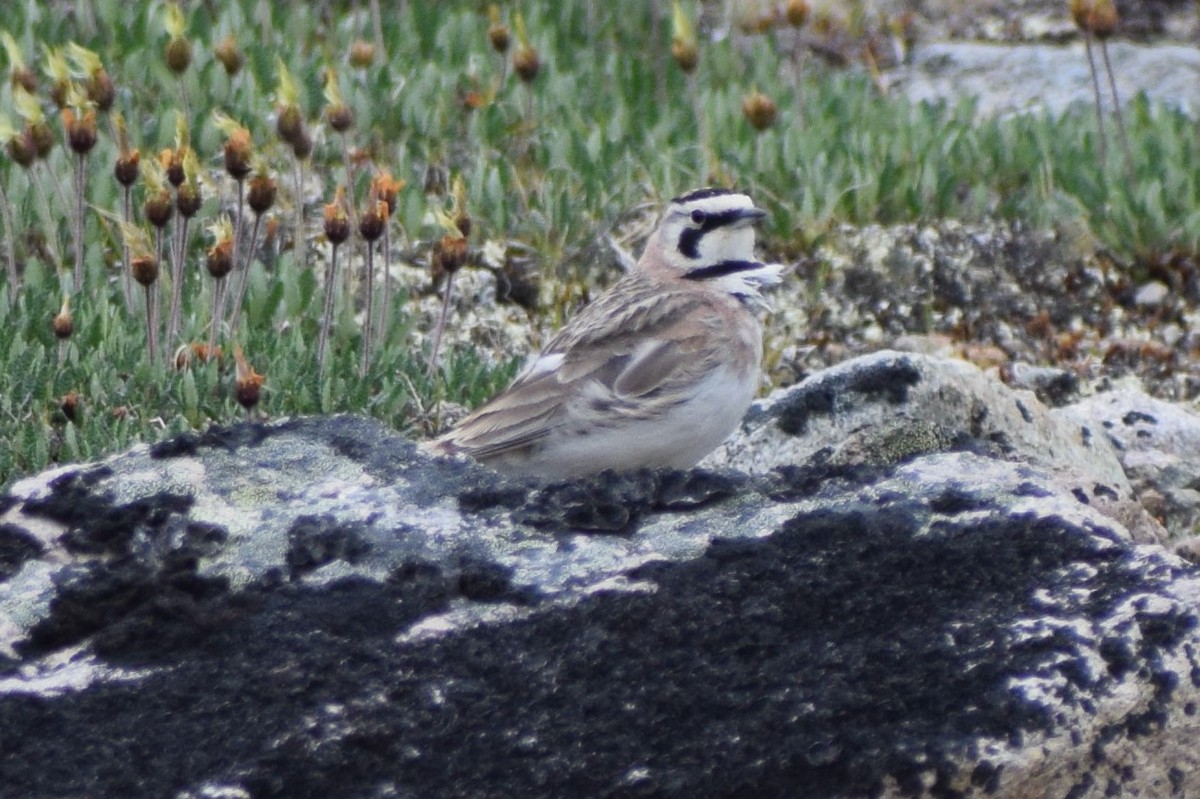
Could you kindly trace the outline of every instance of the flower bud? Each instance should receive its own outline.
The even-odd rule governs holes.
[[[287,143],[291,144],[298,138],[304,135],[304,124],[301,112],[297,105],[283,105],[277,109],[276,132],[280,139]]]
[[[68,339],[73,334],[73,317],[70,310],[69,303],[69,298],[64,297],[62,305],[58,314],[53,317],[52,322],[52,327],[55,337],[60,340]]]
[[[143,205],[143,217],[156,228],[164,228],[171,218],[174,210],[174,205],[170,191],[164,187],[153,192],[148,196]]]
[[[691,21],[684,12],[678,1],[672,4],[672,32],[671,53],[677,64],[685,74],[691,74],[697,66],[699,55],[697,38]]]
[[[264,170],[257,172],[250,180],[248,185],[247,202],[252,211],[259,215],[263,214],[272,207],[276,199],[277,187],[273,178]]]
[[[202,205],[202,197],[199,185],[195,180],[188,180],[178,187],[176,195],[176,207],[181,217],[186,218],[191,218],[199,211]]]
[[[97,139],[96,116],[95,111],[89,108],[82,116],[78,115],[68,106],[62,110],[62,116],[68,142],[72,150],[78,154],[85,155],[95,146]]]
[[[37,87],[37,80],[36,73],[32,68],[27,65],[16,65],[11,68],[10,81],[14,87],[19,86],[31,94],[35,92]]]
[[[373,242],[383,235],[388,217],[388,204],[382,200],[376,200],[370,203],[360,216],[359,223],[359,231],[365,241]]]
[[[233,269],[233,236],[222,237],[211,247],[206,252],[206,267],[211,276],[216,279],[224,278]]]
[[[71,390],[60,399],[60,410],[69,422],[76,423],[78,414],[80,401],[80,396],[77,391]]]
[[[392,175],[386,170],[375,175],[371,184],[370,190],[373,195],[386,204],[388,217],[395,213],[398,193],[405,185],[405,181],[393,179]]]
[[[300,136],[291,142],[292,149],[294,154],[297,159],[302,161],[310,156],[314,147],[314,143],[311,137],[305,129],[302,129]]]
[[[350,236],[350,224],[346,209],[346,201],[344,188],[338,185],[333,202],[325,205],[323,210],[324,230],[327,239],[335,246],[341,244]]]
[[[431,265],[435,282],[443,275],[452,275],[466,263],[468,252],[468,245],[465,238],[446,234],[435,244],[431,256]]]
[[[6,152],[11,159],[19,165],[25,168],[30,167],[39,155],[30,128],[26,126],[4,145]]]
[[[183,164],[185,152],[183,148],[165,148],[159,152],[159,161],[165,171],[168,182],[173,186],[177,187],[183,183],[186,177]]]
[[[789,24],[794,27],[803,27],[807,21],[811,10],[808,0],[787,0],[785,8],[785,16]]]
[[[240,347],[235,347],[234,351],[235,365],[235,398],[240,405],[249,411],[258,404],[262,386],[265,381],[265,376],[255,372],[246,359]]]
[[[524,46],[519,48],[513,53],[512,61],[514,69],[522,81],[529,83],[536,78],[540,69],[540,61],[537,51],[531,46]]]
[[[325,113],[326,120],[332,129],[340,133],[348,130],[352,128],[354,124],[354,114],[351,108],[345,103],[339,103],[327,106]]]
[[[165,58],[168,68],[177,75],[184,73],[190,65],[192,57],[192,47],[189,41],[182,36],[174,36],[168,42],[165,49]]]
[[[1113,0],[1095,0],[1090,19],[1091,29],[1098,39],[1104,40],[1110,37],[1115,33],[1119,23],[1119,16]]]
[[[224,165],[228,174],[236,180],[242,180],[250,173],[251,169],[252,148],[249,131],[245,128],[237,127],[230,133],[225,142],[223,148]]]
[[[132,149],[125,153],[119,154],[114,165],[114,176],[121,185],[127,187],[132,186],[137,180],[139,173],[140,154],[138,150]]]
[[[139,255],[132,258],[130,264],[131,272],[134,279],[142,286],[148,287],[154,284],[158,277],[159,267],[158,261],[154,256],[148,255]]]
[[[222,65],[229,77],[236,76],[241,70],[244,64],[244,56],[233,37],[230,33],[219,43],[214,48],[214,54],[216,58]]]
[[[31,123],[28,127],[35,149],[38,158],[45,159],[48,157],[56,142],[55,136],[53,130],[44,120],[36,123]]]
[[[360,38],[351,43],[349,59],[351,65],[356,68],[365,69],[373,64],[375,56],[375,48],[373,44]]]
[[[770,98],[758,91],[754,91],[743,100],[742,106],[743,114],[756,131],[762,131],[774,124],[777,114],[777,109],[775,104]]]

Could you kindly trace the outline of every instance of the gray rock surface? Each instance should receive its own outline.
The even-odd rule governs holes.
[[[703,463],[710,467],[734,468],[758,475],[789,464],[821,463],[836,466],[855,464],[889,465],[936,452],[963,450],[1034,465],[1046,471],[1048,481],[1122,523],[1141,542],[1166,542],[1165,530],[1139,503],[1113,446],[1102,429],[1046,408],[1032,392],[1012,389],[965,361],[884,350],[822,371],[794,386],[780,390],[752,406],[738,432]]]
[[[1169,403],[1149,396],[1137,388],[1124,387],[1088,398],[1067,410],[1083,423],[1103,429],[1114,445],[1123,467],[1144,505],[1155,515],[1160,517],[1173,539],[1179,540],[1191,557],[1200,554],[1196,538],[1200,528],[1200,415],[1179,404]]]
[[[1160,547],[1133,544],[1126,529],[1071,492],[1047,464],[996,458],[985,447],[910,455],[879,465],[809,457],[756,477],[734,472],[644,473],[549,485],[508,481],[468,463],[428,460],[401,438],[368,419],[337,417],[225,428],[21,481],[0,501],[0,784],[12,796],[691,796],[1183,796],[1200,789],[1196,755],[1200,573]],[[912,395],[933,373],[899,382]],[[809,408],[809,426],[827,423]]]
[[[981,116],[1030,111],[1060,113],[1073,104],[1094,104],[1094,94],[1083,42],[1077,41],[1069,45],[1035,44],[998,44],[967,42],[937,42],[915,48],[911,65],[890,72],[892,84],[910,99],[934,101],[976,97]],[[1169,44],[1138,44],[1117,40],[1109,43],[1109,53],[1123,103],[1141,95],[1194,115],[1195,86],[1200,77],[1200,53],[1193,45]]]

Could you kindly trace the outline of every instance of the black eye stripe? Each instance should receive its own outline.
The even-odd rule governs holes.
[[[723,196],[738,193],[727,189],[715,188],[703,188],[683,195],[677,196],[670,201],[675,204],[682,204],[702,199],[706,199],[717,196]]]
[[[704,214],[703,218],[698,227],[686,227],[680,235],[678,246],[679,252],[689,258],[698,258],[700,241],[704,235],[718,228],[734,223],[744,217],[744,211],[740,209],[731,209],[725,211]]]

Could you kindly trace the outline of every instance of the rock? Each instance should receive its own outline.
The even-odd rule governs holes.
[[[1061,113],[1073,104],[1091,106],[1095,102],[1084,44],[1077,40],[1068,46],[1045,44],[999,44],[968,42],[932,42],[914,49],[911,64],[888,73],[888,78],[901,93],[915,101],[957,100],[963,97],[975,97],[978,114],[985,116],[1014,112]],[[1182,44],[1140,44],[1113,39],[1107,46],[1123,103],[1140,96],[1194,114],[1192,86],[1200,75],[1200,55],[1193,46]]]
[[[1133,300],[1136,305],[1144,307],[1158,307],[1169,297],[1171,290],[1166,284],[1160,281],[1150,281],[1138,287],[1134,295]]]
[[[1200,790],[1196,732],[1199,573],[1160,547],[1134,545],[1127,530],[1070,492],[1052,467],[995,458],[984,444],[866,464],[833,454],[756,476],[703,470],[619,475],[551,485],[506,480],[469,463],[429,460],[402,438],[369,419],[336,417],[222,428],[20,481],[0,502],[0,780],[10,796],[115,795],[193,797],[708,796],[905,797],[1183,795]],[[857,368],[876,383],[827,378],[829,409],[870,396],[903,407],[934,383],[937,366],[894,355]],[[846,417],[792,398],[773,418],[812,430]],[[941,366],[944,398],[994,410],[966,390],[976,378]]]
[[[963,361],[886,350],[844,362],[752,405],[737,433],[704,461],[703,465],[763,474],[779,467],[797,464],[847,465],[854,464],[890,465],[935,452],[972,451],[1041,467],[1055,485],[1128,527],[1137,541],[1164,542],[1165,530],[1140,505],[1111,444],[1101,430],[1046,408],[1030,391],[1015,391]]]
[[[1116,390],[1098,394],[1073,406],[1072,415],[1082,423],[1104,430],[1111,441],[1134,488],[1154,515],[1158,516],[1174,539],[1186,539],[1178,545],[1191,553],[1196,549],[1196,536],[1200,526],[1200,416],[1185,407],[1153,398],[1136,388],[1123,387]]]

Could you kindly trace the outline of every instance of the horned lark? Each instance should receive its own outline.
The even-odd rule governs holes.
[[[506,389],[464,419],[455,429],[424,446],[427,451],[442,455],[465,454],[505,474],[568,478],[611,469],[689,468],[724,440],[740,421],[757,391],[762,357],[762,330],[756,312],[768,308],[759,290],[778,283],[783,266],[756,261],[754,224],[765,215],[746,194],[709,187],[672,199],[636,267],[561,329]]]

